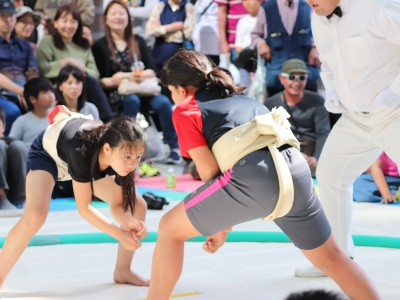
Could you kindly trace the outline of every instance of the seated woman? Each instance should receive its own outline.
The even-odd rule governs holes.
[[[67,65],[61,69],[56,81],[57,87],[56,91],[57,95],[58,104],[65,105],[70,111],[74,112],[78,112],[84,115],[92,115],[94,120],[99,121],[99,112],[96,106],[92,103],[86,101],[85,91],[84,84],[84,75],[82,71],[78,67],[71,65]]]
[[[111,108],[98,80],[99,73],[94,60],[90,47],[89,41],[82,37],[82,22],[77,8],[71,4],[67,4],[59,7],[54,19],[54,29],[50,30],[50,35],[44,36],[37,48],[37,58],[40,72],[47,78],[54,80],[58,75],[61,68],[70,64],[80,68],[85,75],[85,83],[87,90],[87,96],[97,107],[99,111],[101,120],[106,121],[110,120],[112,116]]]
[[[38,13],[34,12],[30,7],[26,6],[21,6],[16,9],[16,23],[14,33],[17,37],[23,39],[27,39],[36,53],[37,44],[38,40],[38,33],[37,29],[40,24],[41,18]],[[42,31],[42,25],[41,29]]]
[[[125,77],[132,81],[140,82],[146,78],[155,77],[154,64],[151,53],[142,37],[132,34],[132,20],[130,16],[129,11],[125,4],[119,0],[114,0],[109,3],[104,12],[105,36],[100,39],[93,45],[92,49],[94,57],[100,72],[100,80],[111,101],[116,103],[117,109],[121,114],[136,117],[142,106],[155,112],[158,118],[165,142],[169,145],[171,151],[166,163],[180,164],[182,161],[179,150],[177,136],[172,123],[172,104],[166,96],[159,94],[152,96],[141,97],[135,94],[131,94],[123,96],[118,93],[118,86]],[[140,60],[144,66],[144,71],[138,73],[131,71],[131,66]]]
[[[356,179],[353,186],[353,200],[359,202],[372,202],[393,203],[397,202],[398,196],[398,190],[400,186],[400,175],[396,163],[392,161],[384,151],[380,156],[371,166],[367,171]]]

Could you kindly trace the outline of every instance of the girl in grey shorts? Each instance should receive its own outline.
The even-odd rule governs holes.
[[[241,157],[225,172],[220,172],[220,152],[216,154],[214,146],[233,132],[237,133],[237,127],[245,125],[262,115],[269,115],[269,110],[257,101],[241,95],[242,91],[234,85],[229,75],[214,65],[202,54],[187,50],[182,50],[169,59],[162,70],[161,79],[164,85],[168,87],[176,106],[173,115],[173,122],[178,135],[181,155],[193,159],[200,177],[205,184],[161,218],[158,239],[154,253],[148,300],[163,300],[169,298],[180,275],[183,263],[184,241],[189,238],[201,235],[208,236],[202,249],[212,253],[222,246],[232,226],[240,223],[271,215],[280,202],[280,181],[277,174],[281,174],[282,164],[275,165],[269,148],[261,148]],[[313,188],[309,168],[301,153],[296,149],[288,145],[283,145],[278,149],[283,158],[284,167],[289,169],[287,176],[292,178],[294,194],[292,207],[283,215],[273,220],[313,264],[335,281],[351,299],[379,299],[377,291],[361,268],[340,250],[332,237],[330,227]],[[227,144],[222,150],[222,159],[229,158],[235,150]]]

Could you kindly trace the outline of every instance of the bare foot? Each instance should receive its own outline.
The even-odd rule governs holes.
[[[114,282],[118,284],[130,284],[138,286],[149,286],[150,280],[139,275],[135,273],[130,270],[126,272],[120,271],[115,270],[114,275]]]

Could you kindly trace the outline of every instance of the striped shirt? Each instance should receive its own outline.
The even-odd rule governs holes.
[[[216,0],[215,2],[220,6],[227,6],[227,41],[230,48],[233,49],[235,48],[236,30],[237,24],[240,19],[244,16],[248,14],[244,7],[243,8],[242,1],[240,0]]]

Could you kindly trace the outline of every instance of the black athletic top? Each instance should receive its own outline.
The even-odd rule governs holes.
[[[213,94],[211,90],[207,89],[203,89],[196,92],[194,96],[186,99],[176,107],[173,113],[173,120],[174,126],[178,135],[180,149],[183,156],[190,158],[188,150],[202,146],[207,146],[211,149],[216,141],[225,133],[231,129],[253,120],[255,116],[268,113],[269,111],[264,105],[253,99],[242,95],[236,95],[220,99],[220,96]]]
[[[68,122],[63,128],[57,141],[57,151],[59,156],[68,166],[68,173],[71,175],[72,179],[78,182],[89,182],[103,178],[107,175],[116,175],[115,182],[119,185],[119,175],[110,167],[103,171],[100,171],[98,158],[100,150],[96,144],[80,139],[78,131],[81,125],[86,122],[90,122],[92,121],[82,118],[76,118]]]

